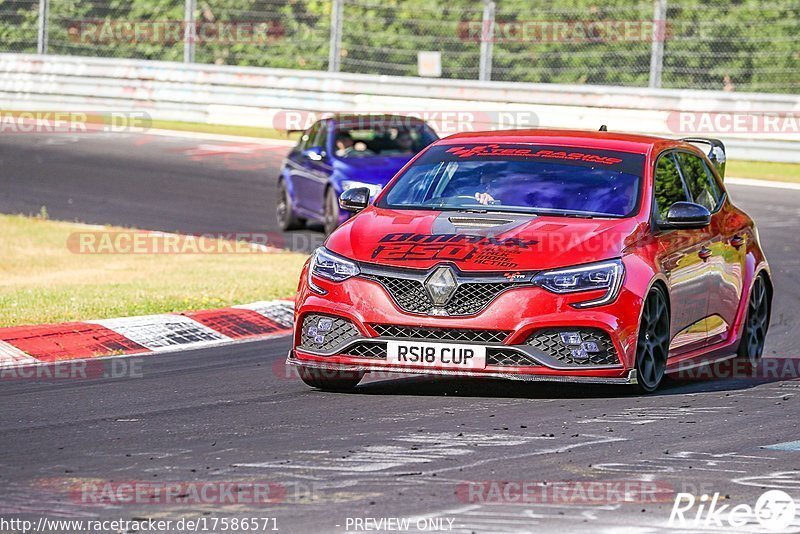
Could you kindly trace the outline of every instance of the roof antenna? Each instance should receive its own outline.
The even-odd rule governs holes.
[[[599,129],[599,131],[603,132],[607,132],[608,130],[607,125],[603,124]]]

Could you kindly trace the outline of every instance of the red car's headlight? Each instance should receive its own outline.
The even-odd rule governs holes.
[[[335,282],[340,282],[357,275],[361,272],[356,263],[335,254],[322,247],[318,247],[313,253],[310,260],[308,271],[308,282],[311,289],[318,293],[323,294],[328,292],[316,285],[313,281],[314,276],[320,277]]]
[[[576,267],[547,271],[536,275],[533,280],[534,284],[554,293],[562,294],[593,290],[605,289],[606,293],[599,299],[571,304],[577,308],[583,308],[605,304],[614,300],[618,294],[624,278],[624,266],[620,259]]]

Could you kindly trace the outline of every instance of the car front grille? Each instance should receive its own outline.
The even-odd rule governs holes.
[[[463,283],[458,288],[445,308],[449,315],[472,315],[479,312],[489,304],[498,295],[515,284],[509,283]]]
[[[458,329],[423,327],[401,326],[397,325],[375,324],[373,327],[380,336],[407,339],[418,339],[436,341],[445,341],[491,343],[502,343],[509,333],[508,331]]]
[[[431,311],[433,307],[433,303],[424,288],[422,282],[416,280],[383,276],[368,276],[367,278],[374,280],[382,285],[402,310],[413,313],[425,314]]]
[[[451,298],[443,307],[447,315],[454,316],[473,315],[478,313],[488,306],[500,293],[519,284],[503,281],[485,282],[461,282]],[[419,314],[430,314],[435,307],[423,284],[423,280],[417,279],[370,274],[364,274],[363,277],[378,282],[389,294],[395,302],[403,311]]]
[[[362,342],[358,342],[342,351],[342,354],[354,357],[376,359],[387,359],[387,350],[385,342],[378,342],[364,341]]]
[[[530,356],[522,352],[516,350],[500,348],[495,348],[487,350],[487,365],[502,366],[529,366],[542,365]]]
[[[573,328],[561,328],[557,329],[548,329],[537,331],[527,340],[526,344],[538,349],[565,364],[571,366],[611,366],[620,364],[618,355],[609,335],[602,330],[586,328],[577,329]],[[562,335],[576,334],[580,337],[578,343],[566,343]],[[594,349],[596,346],[596,350],[586,351],[587,347]]]
[[[510,348],[494,347],[487,347],[487,365],[500,366],[532,366],[541,364],[531,357],[522,352]],[[387,345],[385,341],[365,341],[363,342],[358,342],[353,345],[342,350],[342,354],[355,357],[382,360],[386,360],[387,356]]]

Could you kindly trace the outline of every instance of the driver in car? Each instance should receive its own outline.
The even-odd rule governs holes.
[[[480,178],[480,184],[482,191],[475,192],[474,195],[475,200],[481,204],[484,205],[494,204],[496,202],[495,198],[488,192],[491,188],[491,181],[490,177],[486,174],[482,174]]]
[[[339,157],[348,157],[355,149],[355,143],[349,131],[346,130],[342,130],[337,132],[335,140],[336,154]]]

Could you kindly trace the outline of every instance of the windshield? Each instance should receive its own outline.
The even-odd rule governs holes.
[[[501,211],[562,215],[624,217],[632,214],[638,205],[640,184],[644,166],[644,155],[582,148],[533,145],[480,145],[438,146],[430,149],[393,183],[378,205],[387,208]]]
[[[373,119],[348,122],[343,122],[337,125],[334,136],[335,154],[338,158],[358,158],[379,156],[386,157],[410,157],[416,154],[436,139],[435,135],[423,122],[404,119],[395,121],[388,119]]]

